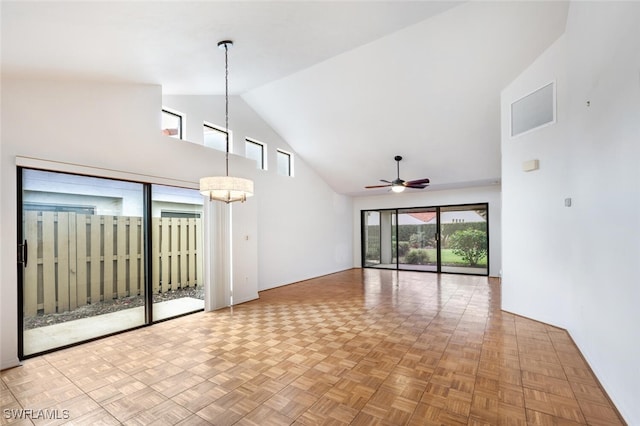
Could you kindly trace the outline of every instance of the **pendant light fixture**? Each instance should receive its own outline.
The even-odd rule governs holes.
[[[254,185],[252,180],[238,177],[229,176],[229,93],[228,84],[229,80],[228,63],[228,49],[233,46],[233,42],[229,40],[223,40],[218,43],[218,47],[225,51],[225,127],[226,131],[225,176],[216,176],[200,178],[200,193],[211,201],[215,200],[224,202],[228,204],[237,201],[244,202],[248,197],[253,196]]]

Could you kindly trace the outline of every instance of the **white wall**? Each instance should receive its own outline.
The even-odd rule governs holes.
[[[564,63],[566,55],[566,43],[563,35],[518,79],[502,92],[502,146],[503,248],[503,309],[566,328],[569,324],[571,293],[568,258],[570,239],[567,233],[571,220],[572,208],[564,207],[564,200],[571,197],[566,143],[567,121],[566,113],[567,93],[567,83]],[[557,104],[557,123],[514,137],[510,138],[510,103],[552,81],[556,82]],[[524,161],[539,159],[539,170],[524,172],[522,166]],[[538,271],[545,270],[543,280]]]
[[[640,424],[640,407],[637,403],[637,385],[640,381],[640,330],[640,292],[637,269],[640,258],[640,67],[640,3],[576,2],[571,4],[565,35],[505,90],[502,95],[503,138],[502,142],[503,174],[503,306],[507,310],[567,328],[616,406],[629,424]],[[558,81],[558,123],[515,139],[508,137],[508,104],[552,78]],[[518,170],[521,162],[533,158],[540,159],[540,171],[527,173]],[[564,197],[572,197],[572,207],[563,207]]]
[[[17,276],[15,255],[17,210],[16,205],[16,157],[23,163],[43,165],[55,170],[78,172],[195,188],[200,176],[224,174],[224,153],[193,143],[160,136],[160,106],[164,105],[187,113],[187,137],[202,138],[201,125],[203,120],[223,124],[224,106],[222,97],[161,97],[161,87],[152,85],[110,84],[91,82],[32,80],[2,76],[2,139],[0,189],[2,239],[0,249],[6,256],[2,258],[0,295],[2,352],[1,368],[17,364]],[[336,195],[294,152],[294,177],[278,176],[275,171],[276,147],[292,151],[240,98],[232,98],[230,127],[239,142],[250,136],[268,145],[269,170],[257,171],[254,162],[232,154],[230,162],[231,174],[254,179],[256,195],[245,203],[232,205],[234,304],[257,298],[258,291],[352,267],[351,252],[351,197]],[[236,152],[244,155],[244,144],[240,143]],[[214,291],[211,297],[226,293]],[[220,306],[215,299],[212,306]]]
[[[244,156],[244,139],[250,137],[267,145],[267,170],[256,170],[257,176],[255,187],[258,209],[257,225],[258,233],[258,289],[263,290],[302,280],[343,270],[352,267],[351,216],[352,202],[350,197],[337,194],[293,151],[291,147],[262,120],[240,97],[231,96],[229,108],[229,126],[233,134],[232,151]],[[162,105],[186,114],[186,138],[196,144],[203,144],[202,126],[204,121],[224,127],[224,96],[164,95]],[[276,172],[276,152],[278,148],[294,153],[294,177],[279,176]],[[230,173],[233,174],[234,164],[230,164]]]
[[[500,185],[480,187],[450,190],[442,190],[436,191],[429,189],[421,191],[376,195],[355,198],[353,204],[353,220],[354,224],[353,237],[353,254],[354,264],[357,268],[361,266],[361,218],[360,214],[362,210],[393,208],[438,206],[479,203],[489,203],[489,276],[499,276],[502,267],[501,230],[501,210]]]
[[[0,241],[1,259],[0,293],[1,369],[17,364],[17,307],[16,228],[17,218],[16,195],[16,156],[23,156],[20,161],[42,165],[60,170],[84,172],[100,176],[122,177],[134,180],[197,188],[198,177],[213,173],[224,173],[223,162],[224,155],[199,145],[186,143],[160,135],[161,87],[152,85],[114,84],[72,81],[53,81],[13,78],[4,75],[2,79],[1,175],[0,202],[2,237]],[[233,247],[243,251],[235,256],[235,276],[250,277],[234,286],[245,297],[257,297],[257,242],[252,238]],[[258,201],[256,196],[245,203],[234,223],[241,233],[255,235],[255,221]],[[234,163],[237,173],[253,178],[255,173],[252,162],[242,158],[235,158]]]

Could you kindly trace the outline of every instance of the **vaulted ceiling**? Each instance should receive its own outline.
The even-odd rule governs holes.
[[[111,2],[2,2],[2,74],[161,84],[165,94],[222,94],[224,77],[217,41],[229,38],[236,42],[230,54],[232,72],[230,91],[242,97],[300,156],[339,193],[362,195],[364,186],[396,177],[395,155],[402,155],[401,177],[407,180],[429,177],[434,189],[490,184],[500,182],[500,91],[564,32],[568,7],[566,2],[305,1]]]

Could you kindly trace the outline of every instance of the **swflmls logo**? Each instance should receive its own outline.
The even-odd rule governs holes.
[[[4,419],[18,419],[41,420],[64,420],[70,418],[69,410],[45,409],[3,409]]]

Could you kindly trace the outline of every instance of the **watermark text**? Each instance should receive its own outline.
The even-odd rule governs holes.
[[[18,419],[41,420],[64,420],[70,418],[69,410],[49,409],[25,409],[21,408],[19,409],[4,409],[3,412],[4,419]]]

